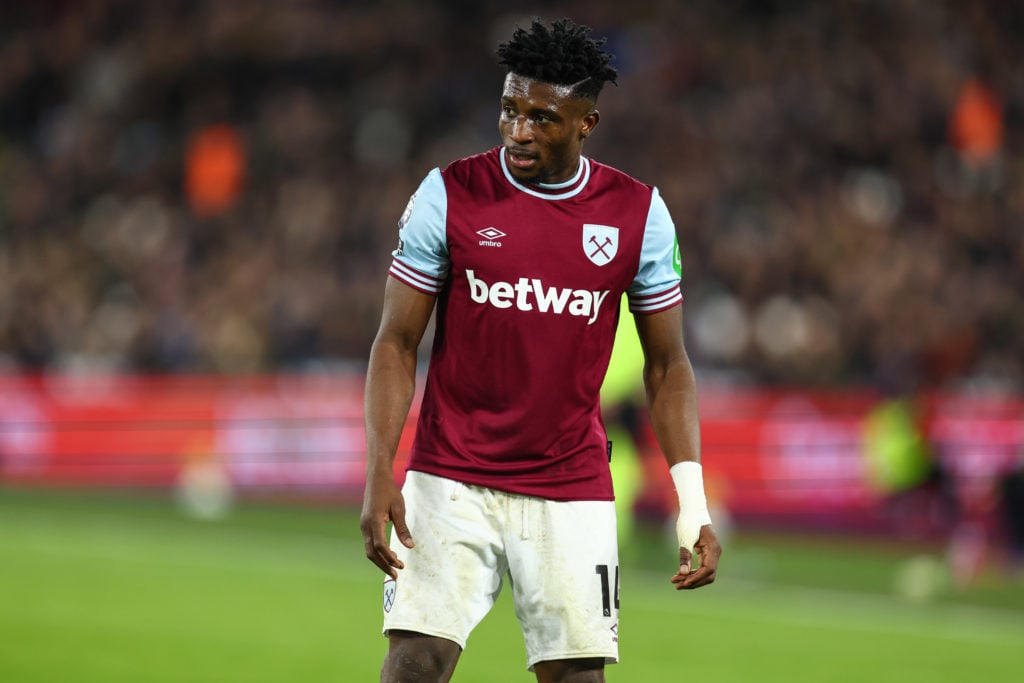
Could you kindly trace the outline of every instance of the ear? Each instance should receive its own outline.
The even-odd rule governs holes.
[[[594,109],[585,114],[582,120],[582,124],[579,135],[581,140],[588,137],[593,131],[599,123],[600,117],[598,110]]]

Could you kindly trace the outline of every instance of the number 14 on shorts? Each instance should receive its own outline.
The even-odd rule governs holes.
[[[605,564],[596,565],[595,571],[600,577],[602,592],[602,603],[603,615],[607,617],[611,617],[612,599],[612,590],[609,579],[610,575],[609,566]],[[614,568],[614,609],[619,610],[619,568],[616,564]]]

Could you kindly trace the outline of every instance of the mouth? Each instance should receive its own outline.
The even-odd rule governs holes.
[[[507,160],[512,167],[525,170],[531,168],[537,164],[537,156],[529,152],[515,148],[505,148],[506,156]]]

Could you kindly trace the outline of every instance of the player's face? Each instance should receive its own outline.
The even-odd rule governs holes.
[[[531,183],[556,183],[569,180],[577,170],[583,142],[598,123],[599,115],[590,100],[572,96],[570,87],[550,84],[509,73],[505,81],[502,95],[499,128],[509,169],[516,181]]]

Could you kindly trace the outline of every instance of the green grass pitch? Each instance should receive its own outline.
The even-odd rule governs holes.
[[[305,507],[240,506],[222,521],[205,522],[184,518],[169,500],[15,491],[0,489],[0,682],[260,683],[376,681],[386,642],[380,635],[380,576],[364,558],[354,511]],[[608,681],[915,682],[982,680],[987,683],[1020,680],[1024,642],[1024,587],[993,584],[926,603],[903,600],[889,590],[894,572],[912,553],[887,546],[740,536],[729,540],[717,584],[693,593],[677,593],[670,588],[671,550],[630,547],[622,578],[621,664],[608,668]],[[454,681],[494,683],[535,680],[525,669],[521,640],[507,593],[470,640]]]

